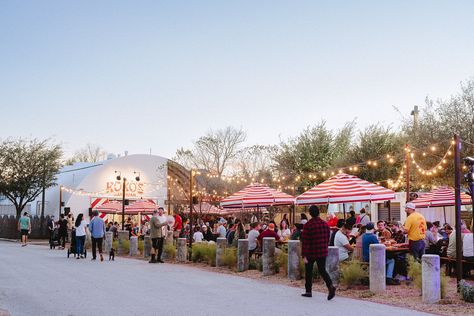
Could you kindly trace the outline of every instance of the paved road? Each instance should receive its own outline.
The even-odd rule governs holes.
[[[12,316],[21,315],[221,315],[229,316],[234,315],[345,315],[427,315],[421,313],[394,307],[338,297],[328,303],[325,294],[314,293],[313,298],[309,299],[300,297],[301,289],[268,283],[230,275],[226,275],[204,271],[189,266],[165,264],[149,264],[144,261],[118,258],[116,262],[92,262],[88,259],[83,260],[67,259],[64,251],[52,251],[45,247],[32,245],[22,248],[19,244],[0,241],[0,309],[7,309]]]

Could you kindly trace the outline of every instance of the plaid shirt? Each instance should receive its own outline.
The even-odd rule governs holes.
[[[330,229],[327,223],[317,216],[316,218],[312,218],[304,225],[301,237],[302,247],[302,256],[308,258],[315,259],[329,256],[328,255],[328,246],[330,233]]]

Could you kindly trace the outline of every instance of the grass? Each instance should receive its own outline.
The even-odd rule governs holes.
[[[223,266],[227,266],[230,268],[235,268],[237,264],[237,248],[233,247],[229,247],[227,248],[226,248],[222,257],[222,264]]]
[[[275,267],[276,273],[282,272],[284,276],[286,276],[288,272],[288,254],[282,251],[276,256],[275,261]]]
[[[175,260],[176,256],[177,250],[174,244],[172,243],[165,243],[164,246],[163,251],[166,258],[166,259],[171,260]]]
[[[204,262],[212,266],[215,266],[216,254],[216,246],[215,244],[203,243],[195,243],[192,247],[192,258],[191,258],[193,262]]]
[[[364,279],[368,279],[368,272],[361,263],[361,262],[357,260],[353,260],[350,262],[341,264],[340,269],[341,267],[341,283],[349,287],[353,285],[362,284]]]

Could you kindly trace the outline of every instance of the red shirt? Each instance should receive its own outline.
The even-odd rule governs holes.
[[[182,227],[182,219],[180,215],[176,214],[174,218],[175,218],[175,222],[173,227],[174,231],[181,231]]]
[[[339,218],[335,217],[333,218],[326,223],[330,226],[328,227],[336,227],[337,225],[338,219]]]
[[[302,256],[308,258],[315,259],[329,256],[328,255],[328,246],[329,242],[330,230],[328,224],[320,218],[316,217],[317,218],[311,218],[303,227],[301,238],[302,246]]]
[[[276,241],[279,241],[280,237],[279,236],[275,231],[270,229],[267,229],[261,233],[257,238],[259,241],[261,245],[264,237],[274,237]]]

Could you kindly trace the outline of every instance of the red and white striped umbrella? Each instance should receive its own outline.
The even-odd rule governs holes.
[[[281,205],[290,205],[294,203],[294,197],[290,195],[261,184],[252,184],[226,198],[221,201],[221,206],[224,208],[242,208],[263,207]]]
[[[122,210],[122,203],[118,201],[108,201],[98,206],[92,208],[103,213],[114,213]]]
[[[441,186],[431,191],[412,201],[418,209],[419,208],[437,207],[454,206],[455,204],[455,192],[453,188],[448,186]],[[471,204],[471,197],[465,193],[461,191],[461,204],[465,205],[467,204]]]
[[[298,205],[336,204],[340,203],[391,200],[395,198],[395,192],[391,190],[351,175],[341,173],[334,176],[305,192],[297,197],[295,203]]]

